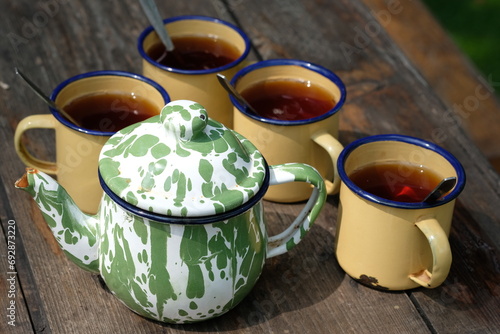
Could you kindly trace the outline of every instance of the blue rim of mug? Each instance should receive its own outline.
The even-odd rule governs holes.
[[[202,70],[185,70],[163,65],[155,61],[148,55],[143,46],[144,40],[154,29],[152,26],[147,27],[140,35],[138,39],[137,47],[141,57],[150,63],[154,66],[166,71],[174,73],[190,75],[210,74],[220,72],[232,68],[242,62],[246,58],[250,51],[251,43],[249,38],[243,30],[236,26],[228,22],[216,18],[198,15],[187,15],[183,16],[179,16],[168,18],[163,20],[164,25],[181,20],[195,20],[208,21],[227,26],[234,30],[241,36],[245,43],[245,50],[236,60],[223,66],[215,68]]]
[[[100,170],[98,170],[98,175],[99,181],[103,190],[111,199],[113,201],[123,209],[133,214],[140,216],[149,220],[162,223],[179,224],[185,225],[190,224],[206,224],[224,221],[242,214],[250,209],[258,203],[264,196],[268,189],[270,181],[270,174],[269,167],[266,161],[264,159],[265,176],[262,184],[258,191],[246,202],[240,206],[222,213],[206,216],[193,216],[189,217],[175,216],[171,216],[160,214],[146,210],[129,203],[120,197],[107,186],[101,175]]]
[[[332,81],[340,90],[340,98],[333,108],[321,115],[311,118],[303,120],[278,120],[266,118],[255,114],[249,110],[236,99],[234,97],[230,96],[231,101],[238,110],[247,116],[258,121],[265,123],[276,125],[290,126],[291,125],[302,125],[317,122],[327,118],[339,111],[342,107],[346,98],[346,89],[344,83],[338,76],[328,69],[319,65],[300,60],[288,59],[272,59],[258,62],[247,66],[237,72],[230,82],[233,87],[235,87],[240,79],[250,72],[259,69],[272,66],[297,66],[305,68],[320,74]]]
[[[465,172],[460,162],[449,152],[436,144],[417,138],[403,135],[393,134],[378,135],[370,136],[356,140],[346,146],[339,156],[337,163],[338,172],[342,182],[352,191],[359,196],[363,198],[378,204],[397,208],[408,209],[416,209],[429,208],[439,206],[454,200],[461,193],[465,186],[466,178]],[[415,202],[401,202],[389,200],[372,194],[362,189],[350,180],[344,168],[344,163],[351,153],[357,148],[363,145],[382,141],[394,141],[403,142],[412,145],[418,146],[435,152],[445,158],[454,168],[457,175],[457,183],[451,191],[439,200],[433,203]]]
[[[171,101],[167,92],[159,84],[152,80],[137,74],[123,71],[107,70],[102,70],[100,71],[96,71],[88,72],[71,77],[60,83],[53,91],[50,96],[51,101],[55,101],[59,93],[68,85],[76,81],[90,77],[101,76],[120,76],[135,79],[147,83],[156,89],[163,97],[165,104]],[[56,109],[49,107],[54,117],[62,124],[76,131],[90,135],[101,136],[111,136],[117,132],[100,131],[87,129],[78,126],[69,121],[60,114]]]

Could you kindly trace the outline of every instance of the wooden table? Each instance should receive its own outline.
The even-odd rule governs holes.
[[[14,73],[14,66],[19,66],[48,92],[63,79],[87,71],[105,69],[124,70],[141,73],[140,57],[136,49],[136,38],[148,23],[137,1],[67,1],[47,0],[35,2],[21,0],[1,3],[0,22],[2,41],[0,48],[0,138],[1,166],[0,209],[2,225],[0,243],[0,333],[193,333],[197,332],[220,333],[498,333],[500,329],[500,179],[463,130],[461,115],[443,117],[453,113],[436,95],[419,72],[384,30],[384,24],[405,10],[405,1],[389,1],[386,7],[373,12],[360,0],[319,1],[235,0],[157,1],[163,16],[200,14],[218,17],[241,26],[253,40],[253,49],[250,59],[297,58],[317,63],[334,71],[345,81],[348,93],[347,101],[341,113],[340,140],[344,145],[363,136],[384,133],[397,133],[420,137],[437,143],[455,155],[465,167],[468,178],[467,186],[457,202],[450,239],[454,259],[450,273],[443,285],[435,289],[417,289],[405,292],[381,292],[360,285],[347,276],[338,265],[333,252],[338,196],[329,197],[325,209],[305,240],[289,253],[269,260],[259,281],[248,297],[233,310],[219,318],[191,325],[167,325],[147,320],[130,311],[109,293],[99,276],[80,270],[64,256],[33,202],[25,193],[13,189],[14,181],[23,174],[24,167],[14,151],[13,136],[17,123],[27,115],[48,113],[43,104]],[[271,234],[279,231],[302,206],[266,203]],[[40,129],[28,134],[29,147],[36,156],[54,159],[53,135]],[[15,268],[10,268],[6,254],[9,240],[15,246]],[[477,91],[463,98],[480,102]],[[15,327],[8,324],[10,313],[15,315]],[[478,87],[483,94],[492,87]],[[15,301],[15,313],[8,309]],[[15,228],[15,240],[9,237]]]

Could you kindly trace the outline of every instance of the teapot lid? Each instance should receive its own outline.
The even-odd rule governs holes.
[[[135,207],[151,213],[173,217],[197,217],[218,215],[239,207],[248,202],[266,182],[267,165],[260,152],[247,139],[214,120],[209,118],[203,106],[195,102],[186,100],[177,100],[169,103],[162,109],[161,114],[125,128],[113,135],[102,148],[99,160],[99,175],[105,191]]]

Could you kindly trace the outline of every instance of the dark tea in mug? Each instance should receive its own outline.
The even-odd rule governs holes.
[[[118,131],[129,125],[139,122],[159,114],[160,110],[156,107],[148,100],[135,95],[122,93],[96,93],[83,96],[73,99],[62,108],[70,115],[84,128],[90,130],[108,132],[113,132]]]
[[[337,104],[333,97],[327,90],[320,86],[312,84],[308,81],[288,80],[271,80],[259,82],[243,90],[241,94],[250,104],[259,116],[269,119],[286,121],[305,120],[321,116],[333,108]]]
[[[161,43],[154,44],[147,51],[147,55],[158,63],[168,67],[184,70],[203,70],[217,68],[228,64],[234,61],[240,57],[241,53],[235,46],[221,39],[208,36],[180,36],[171,38],[175,48],[172,52],[167,52],[165,46]]]
[[[385,163],[379,163],[368,165],[354,171],[349,175],[349,179],[360,188],[372,194],[389,200],[408,203],[415,202],[422,202],[429,193],[438,185],[442,178],[437,173],[430,169],[423,166],[408,163],[394,162],[389,162]]]

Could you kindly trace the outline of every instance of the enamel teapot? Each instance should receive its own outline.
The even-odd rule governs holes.
[[[266,259],[286,252],[299,243],[311,226],[323,207],[326,197],[323,179],[313,167],[298,163],[269,166],[255,146],[242,136],[208,117],[206,110],[200,104],[185,100],[170,102],[162,110],[160,115],[130,126],[114,134],[104,146],[99,157],[99,176],[104,192],[98,213],[94,216],[83,213],[58,183],[47,175],[32,168],[27,168],[26,174],[16,182],[16,187],[27,191],[34,199],[59,244],[70,260],[86,270],[100,274],[111,292],[133,311],[145,317],[168,323],[191,323],[219,316],[233,308],[249,293],[259,277]],[[278,235],[267,237],[262,198],[269,186],[288,182],[308,182],[314,187],[311,196],[298,216],[287,229]]]

